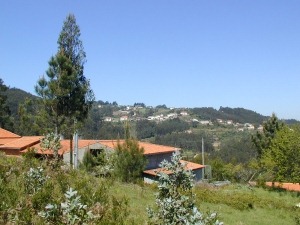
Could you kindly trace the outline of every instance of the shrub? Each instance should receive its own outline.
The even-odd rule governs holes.
[[[106,177],[111,175],[113,168],[113,163],[111,162],[111,158],[109,153],[103,152],[99,153],[95,156],[88,151],[86,151],[83,157],[82,163],[80,165],[80,169],[82,169],[96,176],[104,176]]]
[[[28,172],[26,173],[25,174],[25,190],[28,194],[32,194],[36,192],[41,189],[44,184],[49,177],[44,174],[44,169],[41,167],[37,167],[39,168],[30,168]]]
[[[65,194],[65,196],[66,200],[59,205],[53,204],[49,204],[45,207],[45,211],[38,212],[40,213],[38,214],[48,222],[58,223],[63,224],[86,224],[86,222],[92,221],[93,217],[94,217],[92,213],[92,212],[87,210],[87,205],[82,204],[80,199],[81,197],[77,195],[77,191],[76,191],[71,188],[69,188],[69,189]]]
[[[217,220],[217,213],[211,213],[210,215],[206,216],[199,212],[195,205],[194,198],[195,197],[192,191],[193,185],[193,178],[194,176],[191,170],[186,170],[184,165],[180,162],[181,158],[180,154],[177,152],[172,155],[171,163],[165,160],[159,165],[166,172],[158,172],[159,179],[158,186],[159,191],[156,197],[156,204],[157,208],[154,210],[148,207],[148,215],[150,219],[150,223],[153,224],[174,225],[179,224],[196,224],[200,225],[215,224],[224,224]],[[169,176],[166,171],[171,174]]]
[[[124,143],[118,143],[117,146],[115,150],[115,155],[114,172],[115,176],[119,178],[121,181],[126,182],[137,182],[141,177],[141,175],[146,165],[146,159],[143,153],[144,153],[144,149],[139,147],[138,141],[135,140],[131,138],[127,138]]]

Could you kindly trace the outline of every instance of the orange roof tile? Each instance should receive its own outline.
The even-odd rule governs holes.
[[[172,174],[172,172],[167,170],[164,168],[157,168],[155,169],[147,170],[143,171],[143,173],[148,174],[154,176],[158,175],[157,174],[161,172],[170,175],[168,174]]]
[[[203,168],[206,166],[199,164],[195,163],[182,160],[180,160],[181,163],[185,165],[185,169],[190,170],[194,170]],[[155,176],[157,175],[157,173],[161,172],[167,174],[171,174],[172,172],[167,170],[164,168],[155,168],[157,169],[146,170],[142,172],[144,173]]]
[[[186,169],[192,170],[204,168],[206,166],[199,164],[183,160],[180,160],[181,163],[186,165]]]
[[[159,154],[164,153],[174,152],[181,149],[169,146],[168,146],[153,144],[145,142],[139,142],[139,146],[143,148],[144,148],[144,154],[147,155]],[[124,140],[79,140],[78,145],[79,148],[83,148],[87,146],[92,144],[99,143],[109,148],[113,149],[117,146],[118,142],[123,143],[124,143]],[[70,144],[69,140],[62,140],[61,143],[62,146],[60,150],[59,149],[59,154],[63,154],[69,152],[69,148]],[[37,144],[33,146],[37,151],[37,153],[42,154],[52,154],[52,151],[48,150],[43,150],[40,146],[40,144]],[[27,150],[22,151],[26,153]]]
[[[147,155],[160,154],[162,153],[175,152],[176,150],[180,150],[180,148],[155,144],[144,142],[140,142],[139,140],[139,146],[143,148],[144,148],[144,154]],[[110,148],[114,148],[117,146],[118,140],[101,140],[98,142]],[[124,140],[119,140],[120,144],[124,143]]]
[[[39,142],[42,137],[43,136],[23,136],[25,137],[18,138],[11,141],[0,146],[0,149],[11,149],[22,150],[28,147],[30,147],[34,145]]]
[[[70,152],[70,140],[61,140],[61,147],[58,152],[61,156],[62,155],[66,153]],[[43,149],[40,145],[40,143],[38,143],[33,146],[32,146],[36,151],[36,153],[41,154],[49,154],[49,155],[53,154],[52,150],[48,149]],[[79,140],[78,143],[78,149],[83,148],[96,143],[100,141],[95,140]],[[26,149],[21,152],[27,152],[27,149]],[[74,142],[73,144],[73,149],[74,147]]]
[[[1,140],[3,138],[19,138],[22,137],[18,135],[6,130],[2,128],[0,128],[0,136]]]
[[[0,146],[13,141],[17,139],[18,138],[0,138]]]
[[[285,189],[291,191],[298,191],[299,193],[300,189],[300,184],[298,183],[285,183],[273,182],[275,183],[270,182],[266,182],[266,185],[270,187],[274,187],[272,186]]]

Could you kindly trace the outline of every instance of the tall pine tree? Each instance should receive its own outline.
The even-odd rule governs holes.
[[[93,90],[91,90],[89,81],[84,74],[84,65],[86,61],[86,56],[80,36],[80,29],[76,22],[75,16],[70,13],[65,20],[60,34],[58,40],[58,53],[49,60],[49,67],[46,72],[46,76],[41,77],[35,87],[36,93],[42,98],[43,104],[51,118],[57,133],[69,136],[71,141],[73,132],[75,128],[74,123],[81,124],[86,118],[94,100]],[[72,150],[72,145],[70,141],[70,147]]]

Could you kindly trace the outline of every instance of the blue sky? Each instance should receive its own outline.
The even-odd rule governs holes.
[[[198,0],[88,0],[84,1],[72,0],[33,1],[13,0],[0,2],[0,76],[6,85],[34,93],[34,87],[39,77],[46,73],[50,57],[57,52],[57,40],[64,20],[69,13],[73,13],[81,30],[81,36],[87,56],[87,62],[85,66],[85,75],[90,81],[97,100],[114,101],[121,105],[131,105],[138,101],[150,106],[165,104],[170,107],[213,107],[217,109],[221,106],[240,107],[253,110],[265,116],[275,112],[279,118],[294,118],[300,120],[300,1],[262,0],[218,0],[214,1]]]

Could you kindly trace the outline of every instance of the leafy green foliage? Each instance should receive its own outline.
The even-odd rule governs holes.
[[[263,132],[257,132],[253,137],[252,135],[252,140],[257,150],[258,157],[260,158],[263,154],[269,147],[272,140],[275,136],[277,131],[279,131],[285,125],[280,121],[279,121],[275,114],[272,114],[271,118],[270,118],[265,122],[263,124]]]
[[[194,201],[195,197],[192,191],[193,185],[193,175],[192,171],[185,169],[183,164],[180,162],[181,158],[179,152],[175,152],[172,157],[171,162],[164,160],[159,166],[172,174],[169,175],[163,171],[158,173],[159,178],[158,187],[159,191],[156,198],[156,204],[157,208],[154,210],[148,207],[148,212],[151,224],[175,225],[176,224],[196,224],[200,225],[211,224],[224,224],[217,220],[217,214],[213,213],[206,217],[198,211]]]
[[[80,164],[80,168],[85,170],[96,176],[110,176],[113,170],[113,161],[112,163],[113,158],[110,154],[103,151],[94,155],[89,151],[86,151],[83,157],[82,163]]]
[[[77,191],[76,191],[71,188],[69,188],[69,189],[65,194],[65,196],[66,200],[59,205],[53,204],[47,204],[44,211],[39,212],[39,215],[49,222],[50,221],[55,223],[56,224],[87,224],[87,223],[92,221],[94,217],[94,216],[91,211],[88,211],[87,206],[87,205],[82,204],[80,200],[81,196],[77,195]]]
[[[23,135],[41,135],[55,129],[55,127],[50,125],[49,121],[51,121],[48,115],[45,111],[44,108],[39,100],[32,98],[27,98],[23,101],[25,102],[20,102],[19,104],[15,125],[15,130],[18,134]]]
[[[300,183],[300,167],[299,169],[300,161],[300,127],[297,126],[290,128],[286,126],[277,131],[275,136],[272,140],[267,151],[265,151],[262,157],[262,161],[265,168],[266,168],[272,172],[274,181]]]
[[[296,205],[296,212],[297,212],[294,218],[296,223],[296,225],[300,225],[300,203]]]
[[[8,88],[5,93],[6,93],[7,97],[7,104],[9,107],[9,108],[11,111],[12,116],[16,116],[18,113],[18,109],[20,104],[24,103],[26,99],[36,100],[38,97],[31,94],[27,92],[17,88],[12,87],[14,88]]]
[[[80,168],[82,168],[86,170],[87,171],[91,172],[94,167],[97,166],[95,158],[90,152],[91,151],[86,151],[83,157],[82,161],[80,165]]]
[[[236,135],[235,136],[227,138],[221,142],[220,149],[220,150],[213,153],[213,156],[216,156],[222,158],[222,160],[226,163],[230,163],[230,162],[235,164],[242,163],[247,163],[252,159],[256,157],[256,150],[252,143],[251,136],[249,135],[244,135],[240,136]]]
[[[124,136],[124,124],[120,123],[104,123],[106,122],[102,123],[100,128],[99,131],[99,138],[102,139],[119,139],[119,138]]]
[[[13,125],[12,121],[10,116],[11,112],[8,105],[7,104],[7,97],[6,92],[8,89],[9,88],[5,85],[4,84],[3,80],[0,78],[0,125],[2,128],[11,129],[12,129]]]
[[[83,135],[85,139],[100,139],[100,130],[103,124],[103,118],[105,116],[101,113],[102,111],[101,109],[100,111],[96,103],[94,103],[92,107],[89,111],[88,116],[80,132]]]
[[[168,120],[158,123],[152,121],[144,120],[137,121],[136,126],[137,139],[141,139],[155,137],[159,137],[170,134],[178,132],[182,132],[188,130],[190,126],[188,123],[177,118],[169,120]]]
[[[97,216],[94,221],[94,224],[125,225],[144,224],[148,217],[145,208],[146,204],[154,208],[154,190],[157,191],[156,185],[139,185],[114,181],[109,178],[99,178],[91,175],[82,170],[72,170],[62,167],[61,169],[53,170],[39,160],[8,157],[0,153],[0,224],[45,224],[44,219],[38,216],[38,212],[45,211],[45,208],[49,203],[58,205],[66,201],[64,194],[72,187],[79,192],[76,194],[81,196],[81,203],[88,206],[88,211],[92,211],[93,215]],[[278,225],[295,223],[295,217],[299,217],[300,213],[299,208],[295,209],[295,205],[299,203],[299,194],[287,192],[276,192],[269,190],[237,184],[224,187],[205,187],[196,185],[193,190],[196,195],[195,200],[197,206],[201,212],[212,211],[218,211],[218,213],[225,224],[254,224],[267,225],[271,224]],[[30,168],[37,168],[40,166],[44,169],[44,174],[50,177],[41,188],[34,194],[26,194],[24,186],[24,171],[29,171]]]
[[[130,131],[130,127],[127,122],[125,125],[125,139],[123,143],[118,141],[113,157],[114,167],[114,175],[122,181],[127,182],[137,182],[141,177],[142,173],[145,168],[147,163],[146,158],[144,155],[144,148],[140,147],[138,141],[131,137]]]
[[[53,154],[54,159],[58,164],[59,156],[58,152],[61,147],[60,140],[60,136],[52,132],[53,133],[46,134],[46,135],[41,141],[40,146],[45,150],[50,150],[54,153]]]
[[[205,141],[204,144],[205,151],[208,153],[212,153],[214,149],[212,143],[213,145],[213,136],[208,133],[204,132],[201,132],[197,133],[175,133],[169,134],[162,136],[158,136],[156,137],[154,142],[157,144],[167,145],[171,146],[175,146],[183,149],[187,149],[192,151],[195,152],[201,152],[202,146],[202,139],[203,137]]]
[[[156,129],[157,135],[163,135],[168,134],[174,132],[180,132],[185,131],[189,129],[189,125],[188,123],[177,118],[174,119],[170,120],[168,120],[164,121],[158,124]]]
[[[43,186],[49,177],[44,174],[44,170],[42,167],[39,167],[35,168],[30,168],[28,172],[26,173],[25,174],[25,191],[29,194],[33,194],[40,190]]]
[[[253,111],[241,108],[236,108],[222,107],[221,106],[219,110],[217,110],[211,107],[203,107],[201,108],[195,108],[191,109],[191,112],[195,115],[196,115],[200,118],[206,120],[210,120],[215,121],[216,119],[231,120],[241,123],[247,123],[260,124],[265,120],[268,118]]]
[[[232,186],[228,186],[215,188],[200,186],[194,190],[197,195],[197,201],[202,202],[207,202],[215,204],[223,204],[231,207],[238,210],[246,210],[262,208],[287,209],[291,209],[291,203],[283,201],[278,198],[278,196],[275,197],[270,194],[269,196],[259,196],[257,192],[254,188],[247,187],[240,185]]]
[[[264,116],[251,110],[249,110],[242,108],[234,108],[224,107],[220,107],[219,112],[223,113],[224,115],[224,119],[227,119],[235,121],[241,123],[247,123],[260,124],[267,118]]]
[[[119,141],[115,149],[114,168],[114,173],[116,177],[125,182],[135,182],[139,179],[141,178],[142,173],[145,168],[147,162],[145,157],[143,153],[144,153],[144,149],[140,147],[139,146],[138,141],[130,137],[125,139],[124,143],[120,143]]]
[[[147,120],[139,120],[138,122],[137,120],[136,126],[137,138],[139,139],[143,139],[153,137],[156,135],[156,127],[157,127],[155,122]]]
[[[94,214],[93,221],[96,224],[122,224],[127,223],[128,212],[127,200],[122,197],[116,197],[108,193],[108,186],[111,185],[111,181],[98,178],[90,175],[83,171],[73,170],[66,168],[58,168],[54,170],[45,163],[34,159],[13,158],[0,154],[0,224],[7,224],[11,223],[18,224],[45,224],[46,222],[43,217],[38,216],[38,212],[49,212],[49,219],[47,219],[50,224],[82,224],[87,218],[85,213],[90,211]],[[68,187],[74,187],[79,193],[71,193]],[[65,195],[69,191],[69,196]],[[24,171],[28,171],[24,175]],[[48,205],[50,202],[52,206]],[[80,221],[77,217],[81,218]],[[59,216],[56,216],[58,212]]]

